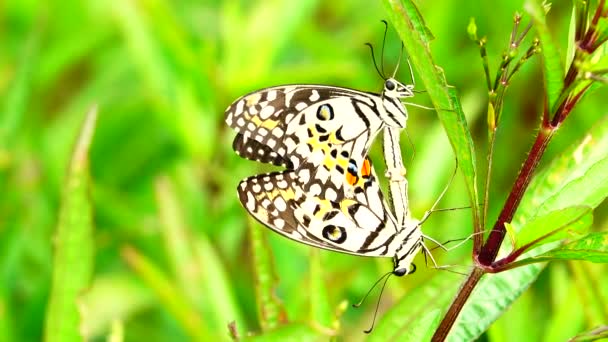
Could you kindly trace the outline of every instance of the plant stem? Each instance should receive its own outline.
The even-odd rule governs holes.
[[[500,246],[506,233],[506,229],[504,224],[511,221],[520,202],[529,184],[543,154],[556,129],[544,123],[543,126],[539,131],[530,152],[517,177],[514,185],[492,230],[477,259],[480,265],[486,266],[490,266],[497,256]]]
[[[475,268],[469,275],[463,286],[452,304],[443,318],[438,328],[435,332],[431,340],[433,342],[437,342],[444,341],[447,336],[457,317],[475,287],[481,278],[485,271],[479,268]]]

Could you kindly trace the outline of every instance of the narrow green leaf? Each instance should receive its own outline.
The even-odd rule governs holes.
[[[476,162],[473,141],[455,89],[448,86],[441,68],[436,66],[431,55],[429,44],[432,37],[422,19],[414,3],[408,0],[383,0],[390,19],[400,36],[403,42],[414,67],[418,72],[442,123],[445,129],[465,179],[473,211],[475,225],[479,224],[480,211],[477,184]]]
[[[591,207],[577,206],[552,211],[542,216],[535,218],[527,223],[519,232],[516,238],[515,250],[525,245],[527,250],[541,245],[571,237],[573,232],[579,233],[584,233],[592,223],[593,218]]]
[[[532,17],[541,42],[541,53],[543,57],[543,61],[545,84],[548,98],[549,108],[553,108],[563,88],[564,72],[558,49],[551,35],[546,22],[546,13],[543,4],[540,0],[528,0],[525,5],[526,10]]]
[[[52,282],[49,302],[46,310],[45,333],[45,340],[50,342],[55,341],[79,341],[86,338],[81,330],[83,315],[81,296],[89,286],[93,275],[94,253],[92,210],[89,194],[90,183],[88,154],[95,128],[98,108],[94,107],[88,112],[76,143],[64,184],[58,222],[54,239],[55,255],[54,253]]]
[[[276,274],[272,260],[272,254],[265,234],[266,232],[258,223],[249,217],[251,240],[251,246],[253,255],[252,259],[256,281],[256,298],[258,313],[258,318],[263,331],[271,330],[283,323],[287,321],[287,315],[282,303],[276,296],[275,291],[277,284],[277,279]]]

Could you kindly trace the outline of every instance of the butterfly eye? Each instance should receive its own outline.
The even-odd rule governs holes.
[[[391,91],[395,90],[396,86],[396,84],[390,79],[385,82],[385,89]]]

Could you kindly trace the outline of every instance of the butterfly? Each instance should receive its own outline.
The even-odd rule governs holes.
[[[291,239],[320,248],[356,255],[379,257],[393,257],[394,274],[403,275],[415,271],[412,260],[423,246],[419,222],[408,215],[399,218],[392,212],[383,196],[368,153],[374,139],[380,131],[391,132],[404,129],[408,113],[400,99],[413,97],[413,85],[404,85],[392,77],[385,80],[383,91],[379,94],[323,85],[291,85],[266,88],[240,97],[225,110],[226,123],[237,132],[233,147],[237,154],[245,158],[284,167],[284,171],[249,177],[238,185],[239,199],[247,211],[259,221],[273,230]],[[395,159],[394,146],[384,147],[391,159]]]

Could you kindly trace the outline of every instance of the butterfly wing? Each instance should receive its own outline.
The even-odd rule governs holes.
[[[372,141],[384,124],[378,114],[380,103],[378,95],[361,92],[349,89],[316,85],[305,86],[295,85],[269,88],[249,94],[235,101],[226,111],[226,122],[238,132],[233,147],[238,154],[246,158],[283,166],[293,170],[307,170],[299,175],[304,190],[316,193],[322,198],[337,201],[349,197],[361,176],[363,165]]]
[[[238,188],[239,198],[245,208],[260,222],[288,238],[320,248],[356,255],[393,257],[394,248],[391,244],[397,232],[395,220],[386,205],[370,163],[370,174],[362,191],[358,191],[352,198],[346,198],[339,201],[326,199],[304,191],[298,171],[288,170],[250,177],[242,181]]]

